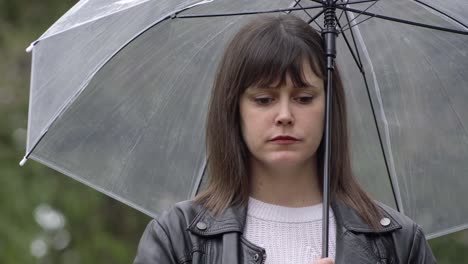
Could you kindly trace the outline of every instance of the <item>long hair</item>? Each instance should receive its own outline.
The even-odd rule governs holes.
[[[304,60],[308,62],[313,72],[323,80],[325,73],[325,56],[322,37],[304,21],[292,15],[281,15],[279,16],[261,16],[242,27],[227,46],[217,70],[207,116],[206,139],[208,159],[207,169],[208,175],[208,183],[204,191],[195,197],[195,201],[201,203],[215,214],[219,213],[228,207],[247,204],[249,195],[249,152],[241,134],[239,106],[240,97],[247,88],[253,85],[267,86],[280,79],[280,83],[284,83],[288,74],[295,86],[304,86],[305,82],[303,74]],[[330,179],[331,198],[342,202],[355,209],[366,222],[375,228],[380,218],[379,211],[373,201],[360,186],[352,173],[348,137],[345,95],[338,69],[335,69],[331,119],[332,133]],[[324,150],[323,139],[317,151],[319,183],[323,187],[323,170]]]

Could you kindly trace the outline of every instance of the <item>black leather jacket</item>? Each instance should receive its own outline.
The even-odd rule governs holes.
[[[267,256],[264,249],[248,241],[242,236],[246,215],[246,207],[230,207],[219,217],[215,218],[203,207],[190,201],[186,201],[177,204],[173,209],[164,213],[157,219],[150,222],[142,236],[134,264],[180,264],[184,263],[201,264],[213,264],[217,263],[230,264],[248,263],[255,264],[264,263]],[[406,263],[416,264],[423,263],[437,263],[420,227],[408,218],[383,204],[378,205],[384,210],[380,228],[376,232],[361,219],[355,211],[342,203],[332,203],[332,207],[337,223],[336,252],[335,263],[358,264],[377,263],[381,264]]]

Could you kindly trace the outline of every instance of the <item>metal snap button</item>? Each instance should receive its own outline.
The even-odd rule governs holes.
[[[196,225],[196,227],[200,230],[206,230],[207,228],[207,224],[203,222],[198,222]]]
[[[380,224],[385,227],[389,225],[390,225],[391,222],[389,218],[384,217],[384,219],[383,217],[380,221]]]
[[[258,261],[260,257],[259,254],[255,254],[254,256],[254,260],[257,261]]]

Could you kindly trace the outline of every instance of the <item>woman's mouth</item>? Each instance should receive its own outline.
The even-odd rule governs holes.
[[[293,144],[299,141],[297,138],[291,136],[283,135],[279,135],[281,136],[277,136],[271,139],[270,141],[275,143],[277,144],[284,145]]]

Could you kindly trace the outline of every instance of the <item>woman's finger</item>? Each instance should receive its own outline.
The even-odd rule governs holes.
[[[333,259],[329,258],[322,258],[324,259],[320,259],[312,263],[313,264],[334,264],[334,263]]]

